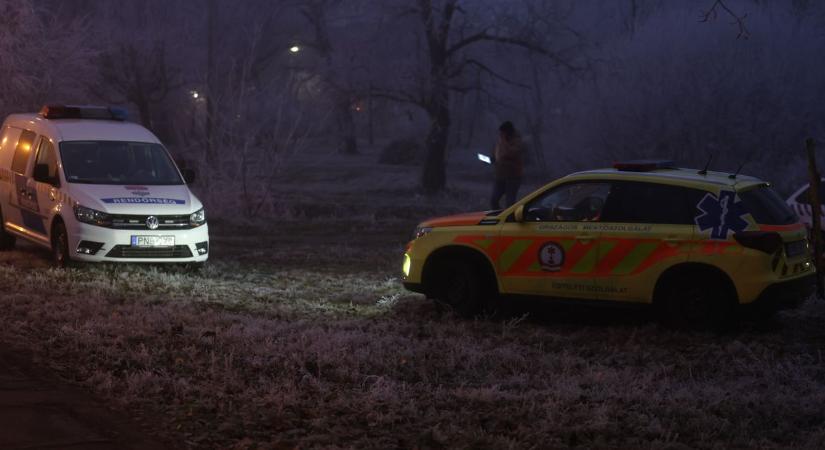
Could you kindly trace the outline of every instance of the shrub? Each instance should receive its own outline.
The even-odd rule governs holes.
[[[423,149],[421,144],[417,138],[404,138],[391,141],[388,145],[383,148],[380,153],[378,162],[383,164],[400,165],[416,164],[420,161],[423,154]]]

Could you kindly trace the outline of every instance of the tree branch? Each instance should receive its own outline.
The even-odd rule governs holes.
[[[480,72],[485,73],[493,78],[513,86],[529,89],[531,87],[524,84],[508,78],[498,73],[488,66],[477,60],[472,58],[470,58],[463,61],[447,76],[450,78],[454,78],[461,75],[461,74],[466,67],[472,66],[477,68]]]
[[[746,26],[747,13],[740,16],[725,4],[723,0],[714,0],[714,2],[709,9],[700,15],[700,22],[711,22],[717,19],[718,15],[718,10],[721,9],[735,21],[730,24],[734,24],[738,26],[739,31],[737,38],[747,39],[751,36]]]
[[[572,64],[565,58],[561,57],[559,53],[548,50],[542,46],[524,39],[517,38],[509,36],[502,36],[490,34],[485,30],[460,40],[448,48],[447,53],[448,58],[469,45],[479,42],[492,42],[516,46],[547,57],[551,59],[559,65],[563,66],[572,71],[578,71],[582,69]]]
[[[385,90],[372,90],[372,96],[378,98],[382,98],[403,103],[413,104],[422,108],[426,109],[427,104],[424,100],[406,92],[401,92]]]

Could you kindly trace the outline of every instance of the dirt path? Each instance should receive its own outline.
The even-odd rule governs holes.
[[[164,449],[169,447],[155,440],[151,440],[139,426],[123,415],[112,411],[85,392],[44,376],[41,369],[16,353],[2,347],[0,351],[0,438],[0,449],[44,449],[48,448],[101,450],[106,449]]]

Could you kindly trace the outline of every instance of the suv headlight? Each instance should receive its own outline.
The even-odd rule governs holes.
[[[190,215],[190,225],[194,227],[200,226],[206,223],[205,209],[201,208],[201,209],[195,212]]]
[[[74,214],[78,221],[104,227],[110,227],[112,224],[111,217],[109,214],[79,205],[74,205]]]
[[[414,230],[412,240],[417,239],[424,236],[432,231],[432,227],[426,226],[420,226],[420,225]]]

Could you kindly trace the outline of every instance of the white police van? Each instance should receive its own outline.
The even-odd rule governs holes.
[[[140,125],[125,121],[125,112],[114,108],[57,105],[44,107],[39,114],[11,114],[3,123],[0,141],[0,249],[13,248],[16,238],[22,238],[51,249],[55,265],[63,267],[74,261],[100,262],[201,263],[207,261],[209,249],[208,229],[202,204],[186,186],[194,180],[194,173],[188,170],[179,170],[157,137]]]

